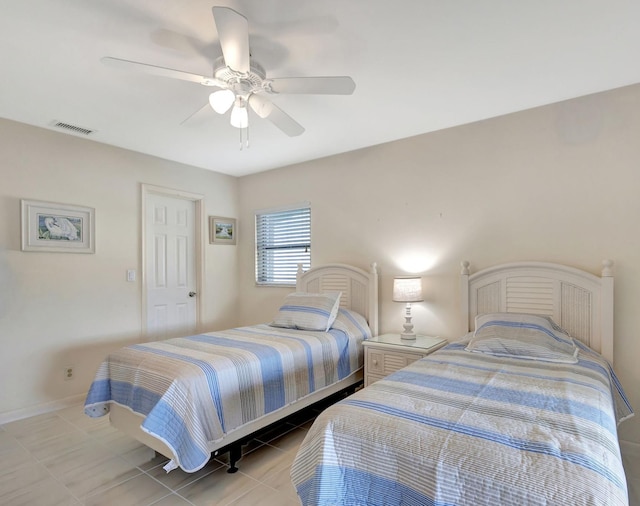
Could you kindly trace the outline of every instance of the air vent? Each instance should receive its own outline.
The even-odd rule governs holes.
[[[51,123],[53,127],[65,130],[72,133],[79,134],[87,136],[95,132],[96,131],[67,123],[64,122],[54,121]]]

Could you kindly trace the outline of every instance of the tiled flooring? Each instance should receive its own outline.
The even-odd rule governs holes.
[[[239,472],[227,474],[226,456],[211,462],[197,473],[189,474],[177,469],[167,474],[162,468],[167,459],[155,457],[154,452],[110,427],[107,417],[92,419],[84,415],[80,405],[57,412],[38,416],[0,426],[0,503],[4,506],[115,506],[184,506],[188,505],[287,506],[300,504],[289,478],[290,467],[298,447],[316,413],[311,412],[287,423],[279,433],[266,433],[243,448],[245,455],[239,463]],[[623,455],[628,478],[631,506],[640,506],[640,453]]]
[[[38,416],[0,426],[0,503],[4,506],[80,506],[127,506],[238,505],[287,506],[300,504],[290,480],[290,467],[298,447],[317,412],[287,423],[279,434],[267,433],[245,446],[243,458],[239,461],[237,473],[229,475],[226,455],[209,463],[197,473],[189,474],[177,469],[167,474],[162,468],[167,459],[155,457],[154,452],[109,426],[108,417],[92,419],[84,415],[81,405],[52,413]]]

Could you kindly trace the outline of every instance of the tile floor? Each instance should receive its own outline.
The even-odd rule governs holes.
[[[108,417],[92,419],[83,414],[82,405],[6,424],[0,427],[0,503],[4,506],[81,506],[127,506],[236,505],[287,506],[300,504],[289,477],[290,467],[298,447],[317,412],[309,412],[287,423],[278,433],[267,432],[244,447],[244,455],[238,465],[240,470],[234,474],[227,474],[228,464],[227,455],[211,461],[199,472],[189,474],[177,469],[167,474],[162,468],[166,461],[165,457],[156,457],[153,451],[109,426]]]
[[[317,412],[309,412],[287,423],[279,433],[266,433],[244,447],[245,455],[239,463],[239,472],[228,475],[226,456],[212,461],[197,473],[189,474],[177,469],[167,474],[162,468],[167,459],[155,457],[154,452],[110,427],[107,417],[92,419],[84,415],[80,405],[0,426],[0,504],[7,506],[114,506],[157,506],[216,505],[287,506],[300,504],[289,478],[290,467],[298,447]],[[630,452],[623,457],[629,482],[630,506],[640,506],[640,453]]]

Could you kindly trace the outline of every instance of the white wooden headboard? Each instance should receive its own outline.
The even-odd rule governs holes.
[[[329,264],[303,271],[301,265],[298,266],[296,289],[299,291],[316,293],[336,291],[342,292],[340,307],[354,310],[365,317],[374,336],[378,335],[378,278],[377,265],[373,262],[369,273],[359,268],[343,264]]]
[[[605,259],[600,277],[582,270],[558,264],[539,262],[525,262],[502,264],[469,275],[469,262],[462,262],[462,313],[467,331],[474,330],[475,315],[493,312],[520,312],[549,316],[573,336],[600,353],[613,364],[613,262]]]

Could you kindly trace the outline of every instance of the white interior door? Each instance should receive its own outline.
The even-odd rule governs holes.
[[[145,193],[145,272],[147,335],[149,339],[163,339],[179,335],[189,335],[196,332],[197,323],[196,232],[196,203],[192,200],[164,194]]]

